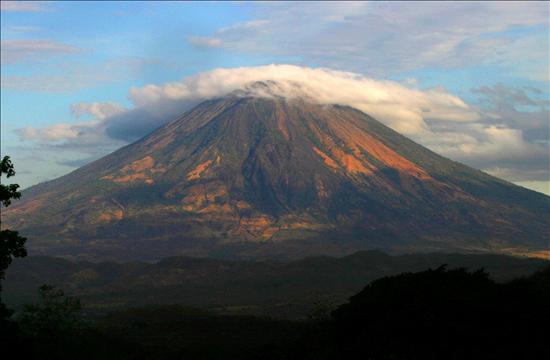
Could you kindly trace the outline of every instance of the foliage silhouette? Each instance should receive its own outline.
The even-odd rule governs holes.
[[[29,304],[25,305],[23,310],[18,317],[18,322],[22,331],[28,335],[37,336],[57,336],[61,334],[73,331],[80,327],[79,313],[81,309],[80,300],[64,294],[63,290],[44,284],[39,289],[40,299],[40,303],[36,304]]]
[[[548,273],[548,269],[530,279],[524,279],[505,284],[497,284],[482,270],[471,272],[461,269],[448,270],[443,266],[437,269],[414,273],[407,273],[374,281],[358,294],[350,298],[349,302],[333,312],[333,332],[340,358],[352,359],[473,359],[536,358],[548,358],[550,351],[547,345],[545,324],[550,323],[548,289],[541,286],[545,281],[535,283],[533,279],[541,278]]]
[[[13,312],[7,308],[2,301],[1,292],[1,281],[4,279],[6,270],[15,257],[25,257],[27,253],[24,246],[26,239],[19,235],[17,231],[6,229],[0,230],[0,336],[4,337],[8,336],[15,331],[15,325],[8,320]],[[6,207],[10,205],[12,199],[18,199],[22,196],[18,190],[19,184],[4,184],[0,183],[0,207]],[[8,178],[15,175],[14,167],[9,156],[4,156],[0,162],[0,180],[4,175]]]

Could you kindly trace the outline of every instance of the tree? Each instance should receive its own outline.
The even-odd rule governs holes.
[[[325,321],[329,320],[331,316],[331,312],[336,308],[336,303],[330,299],[325,297],[319,297],[313,302],[311,310],[307,313],[307,318],[312,321]]]
[[[25,257],[27,253],[24,246],[26,239],[19,235],[17,231],[5,229],[0,231],[0,281],[4,279],[5,275],[5,271],[11,263],[15,257]],[[11,204],[11,199],[19,199],[21,195],[18,184],[10,184],[8,185],[0,183],[0,206],[7,207]],[[8,178],[14,176],[15,172],[13,164],[8,156],[4,156],[0,162],[0,180],[4,175]],[[1,283],[0,286],[0,322],[11,316],[12,312],[8,310],[1,300]]]
[[[485,359],[535,359],[550,358],[548,344],[547,328],[550,321],[550,308],[548,304],[548,272],[541,271],[530,279],[524,279],[504,284],[495,282],[482,270],[471,272],[464,269],[448,270],[443,266],[436,269],[413,273],[406,273],[375,280],[332,313],[334,324],[333,332],[341,359]]]
[[[40,301],[38,304],[26,304],[18,318],[18,322],[23,332],[29,335],[36,336],[55,336],[70,333],[80,326],[79,315],[81,308],[80,300],[74,297],[66,296],[62,290],[46,284],[39,287]]]

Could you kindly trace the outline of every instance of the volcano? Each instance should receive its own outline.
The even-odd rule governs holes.
[[[27,245],[33,254],[63,255],[93,260],[156,259],[171,255],[182,255],[252,258],[294,258],[318,254],[339,255],[372,248],[396,252],[452,251],[518,253],[535,253],[548,250],[550,239],[549,197],[517,186],[438,155],[385,126],[365,113],[347,106],[318,104],[308,98],[255,95],[242,91],[203,102],[180,117],[139,140],[69,174],[24,190],[22,199],[3,211],[3,222],[29,238]]]

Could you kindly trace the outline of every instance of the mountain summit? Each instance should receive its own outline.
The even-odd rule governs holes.
[[[318,104],[300,96],[281,97],[275,83],[263,82],[224,97],[203,102],[179,118],[138,141],[58,179],[32,187],[24,192],[22,200],[3,212],[3,221],[29,237],[28,245],[34,253],[76,256],[89,259],[151,259],[178,254],[219,256],[292,258],[316,254],[343,254],[361,249],[376,248],[397,251],[461,251],[536,252],[548,249],[550,238],[549,197],[514,185],[438,155],[390,129],[364,113],[347,106]]]

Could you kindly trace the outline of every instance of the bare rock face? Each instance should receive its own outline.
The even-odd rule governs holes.
[[[243,91],[226,97],[203,102],[180,118],[162,127],[140,140],[58,179],[29,188],[21,200],[2,212],[3,223],[18,229],[29,238],[28,245],[32,253],[74,256],[87,259],[152,259],[179,254],[209,256],[294,258],[316,254],[336,255],[372,248],[406,252],[419,251],[489,251],[509,253],[544,253],[550,245],[550,197],[514,185],[440,156],[404,137],[358,110],[340,105],[320,105],[303,98],[288,99],[266,92],[266,96],[254,96]]]

